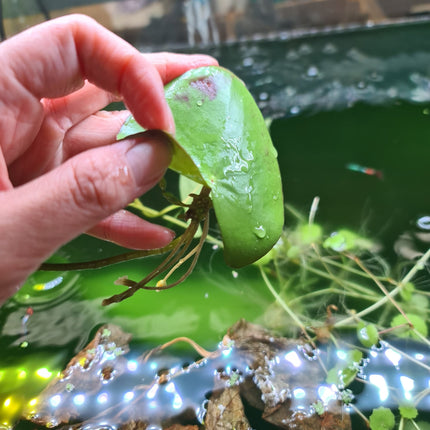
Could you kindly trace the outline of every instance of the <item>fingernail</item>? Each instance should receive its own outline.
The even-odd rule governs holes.
[[[155,137],[153,132],[144,132],[141,137],[146,141],[138,143],[129,149],[126,154],[128,165],[137,185],[141,187],[151,187],[157,183],[162,177],[170,162],[171,158],[171,154],[167,136],[160,131]]]

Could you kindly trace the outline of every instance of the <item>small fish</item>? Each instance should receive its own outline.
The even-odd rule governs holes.
[[[33,314],[33,312],[34,312],[32,307],[28,307],[24,315],[21,320],[22,328],[22,335],[25,336],[28,332],[26,325],[29,319]]]
[[[383,174],[381,170],[378,170],[373,168],[362,166],[358,164],[354,163],[347,163],[345,167],[349,170],[359,172],[368,175],[372,176],[376,176],[377,178],[382,180],[383,178]]]

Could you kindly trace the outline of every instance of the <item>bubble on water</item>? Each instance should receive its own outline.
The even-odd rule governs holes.
[[[298,52],[301,55],[308,55],[312,53],[312,49],[310,45],[306,44],[303,44],[299,47]]]
[[[290,108],[290,114],[295,115],[299,114],[300,112],[300,107],[296,106],[294,106]]]
[[[418,219],[417,222],[416,221],[418,227],[423,230],[430,230],[430,216],[423,216]]]
[[[307,69],[306,74],[306,76],[309,78],[317,78],[320,74],[320,73],[319,69],[315,66],[311,66]]]
[[[269,96],[270,95],[266,92],[263,92],[259,94],[259,98],[261,101],[265,101],[268,100]]]
[[[383,81],[384,77],[379,73],[375,71],[372,71],[369,75],[369,80],[373,81],[374,82],[379,82]]]
[[[244,67],[249,67],[253,66],[254,62],[254,59],[251,57],[248,57],[244,58],[244,59],[242,63]]]
[[[296,88],[295,88],[291,86],[287,86],[285,89],[285,94],[287,97],[291,97],[295,95],[297,92]]]
[[[398,95],[398,90],[396,88],[392,87],[387,90],[387,95],[391,98],[396,98]]]
[[[367,88],[367,85],[365,81],[359,81],[358,83],[357,81],[356,87],[361,90],[363,90]]]
[[[416,84],[420,84],[422,80],[422,76],[418,73],[414,72],[409,75],[409,77],[410,81]]]
[[[327,43],[323,48],[322,52],[326,54],[333,54],[338,52],[338,51],[337,47],[333,44],[331,43]]]
[[[286,57],[287,60],[297,60],[299,57],[298,53],[294,50],[291,50],[287,52]]]

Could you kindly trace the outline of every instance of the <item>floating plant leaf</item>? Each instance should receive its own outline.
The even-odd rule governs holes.
[[[411,404],[405,404],[399,406],[399,411],[401,416],[406,419],[414,419],[418,416],[418,412],[416,408]]]
[[[305,224],[300,226],[297,231],[298,235],[299,235],[300,241],[303,245],[310,245],[317,242],[321,239],[322,233],[322,229],[320,225],[313,223],[309,224]]]
[[[353,382],[359,369],[359,366],[363,356],[362,352],[356,349],[347,352],[344,358],[340,360],[333,368],[328,371],[326,379],[326,382],[335,384],[339,387],[346,387]]]
[[[273,146],[264,120],[255,102],[242,81],[229,71],[219,67],[204,67],[191,70],[165,86],[165,95],[174,117],[176,125],[176,135],[173,141],[173,156],[170,168],[198,182],[211,188],[211,197],[223,239],[225,260],[231,267],[240,267],[251,263],[268,252],[280,236],[284,219],[281,181],[276,152]],[[144,131],[133,118],[129,118],[120,130],[119,139]]]
[[[410,337],[415,339],[420,340],[419,334],[423,337],[427,337],[428,333],[427,325],[424,319],[418,315],[410,313],[406,314],[406,315],[409,320],[413,325],[416,332],[410,327],[406,318],[402,315],[397,315],[392,319],[391,323],[391,327],[396,328],[395,334],[401,337]]]
[[[402,285],[402,287],[400,291],[400,295],[405,302],[407,302],[411,301],[413,293],[415,292],[415,287],[413,283],[411,282],[407,282],[406,284]]]
[[[371,241],[365,238],[361,237],[354,232],[346,229],[341,229],[338,231],[334,232],[324,241],[323,246],[337,252],[349,251],[353,249],[361,250],[365,250],[372,249],[373,245]]]
[[[366,347],[369,348],[377,344],[379,340],[379,336],[377,328],[374,324],[365,324],[364,322],[360,322],[357,327],[357,336],[361,344]]]
[[[395,418],[393,414],[390,409],[383,407],[378,408],[374,409],[369,419],[370,430],[390,430],[394,428],[395,424]]]

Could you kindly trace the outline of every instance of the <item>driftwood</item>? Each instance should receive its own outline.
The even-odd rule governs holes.
[[[122,430],[234,430],[258,429],[270,424],[271,428],[305,430],[351,430],[350,417],[338,398],[325,402],[319,409],[314,406],[322,400],[318,397],[318,389],[326,378],[318,356],[304,341],[273,336],[261,327],[241,320],[229,329],[220,347],[213,352],[205,351],[189,339],[179,338],[144,353],[135,363],[141,370],[130,370],[128,358],[130,335],[115,326],[107,325],[100,328],[88,346],[71,360],[64,370],[38,397],[35,411],[28,412],[26,418],[34,423],[51,428],[64,426],[76,428],[118,428]],[[204,358],[184,367],[176,365],[174,369],[149,373],[150,361],[162,360],[167,348],[180,341],[185,341]],[[80,416],[80,398],[100,399],[107,387],[119,387],[128,394],[121,397],[121,401],[108,403],[105,409],[86,408],[86,416]],[[210,394],[206,402],[204,393],[193,403],[189,397],[201,395],[195,381],[201,380],[201,376],[207,379],[206,394]],[[166,401],[166,391],[170,396],[175,395],[181,402],[175,406],[153,403]],[[198,403],[207,405],[197,417]],[[196,392],[186,395],[178,394],[191,388]],[[164,390],[164,394],[157,401],[154,394]]]

